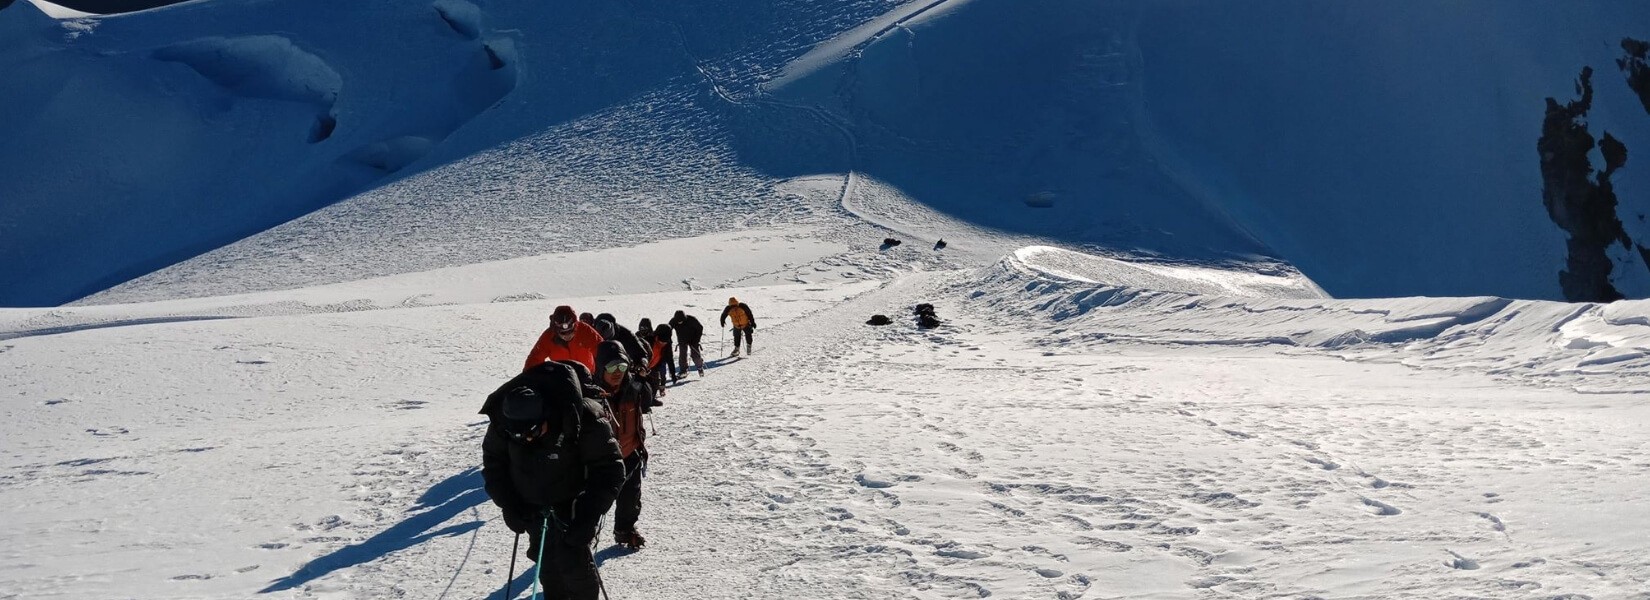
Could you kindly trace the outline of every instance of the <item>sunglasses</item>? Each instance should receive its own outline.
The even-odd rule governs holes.
[[[608,374],[622,373],[628,371],[629,365],[623,362],[616,362],[608,365],[604,368],[604,372]]]

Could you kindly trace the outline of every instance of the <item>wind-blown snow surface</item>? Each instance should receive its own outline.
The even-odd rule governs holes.
[[[6,440],[0,472],[0,590],[17,597],[268,598],[485,597],[503,588],[511,538],[479,486],[480,399],[514,370],[554,304],[616,313],[624,322],[686,308],[712,324],[725,296],[736,295],[762,313],[752,358],[713,361],[708,376],[672,388],[658,412],[642,523],[651,547],[629,555],[601,542],[602,573],[614,598],[885,598],[1642,597],[1650,571],[1650,547],[1637,520],[1650,506],[1650,307],[1631,301],[1599,306],[1492,299],[1327,300],[1305,281],[1261,274],[1177,271],[1030,247],[989,266],[776,286],[821,252],[872,270],[877,252],[837,250],[795,239],[754,232],[393,277],[343,286],[140,304],[0,311],[0,437]],[[677,270],[710,289],[633,282],[606,294],[603,265],[747,246],[764,248],[745,259]],[[945,325],[918,331],[906,315],[915,302],[934,302]],[[538,280],[556,265],[586,265],[574,278]],[[894,315],[894,326],[864,326],[869,313]],[[184,313],[231,318],[170,320]],[[706,350],[723,352],[713,331]]]
[[[1543,210],[1537,142],[1545,97],[1566,101],[1583,66],[1598,69],[1591,133],[1610,132],[1634,152],[1650,143],[1650,121],[1613,65],[1624,37],[1650,38],[1643,2],[1391,2],[1361,6],[1306,1],[1229,3],[1062,0],[553,2],[442,0],[423,2],[289,0],[280,2],[195,2],[115,17],[50,21],[24,1],[0,11],[0,198],[0,305],[57,305],[207,253],[94,302],[133,301],[159,280],[217,291],[291,288],[591,247],[562,223],[592,207],[624,208],[629,237],[686,237],[730,229],[753,214],[785,221],[806,210],[775,191],[778,182],[824,174],[866,176],[960,221],[1071,248],[1181,262],[1294,264],[1338,296],[1457,295],[1558,298],[1565,238]],[[1644,241],[1645,180],[1631,164],[1612,177],[1628,234]],[[1650,292],[1650,271],[1630,247],[1613,252],[1615,285],[1633,296]],[[331,204],[329,216],[269,230]]]

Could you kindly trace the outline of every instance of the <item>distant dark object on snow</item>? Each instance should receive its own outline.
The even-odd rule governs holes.
[[[902,241],[898,239],[890,238],[892,237],[883,239],[883,249],[886,249],[901,245]]]
[[[1056,194],[1049,192],[1040,192],[1027,197],[1024,202],[1028,207],[1039,208],[1052,208],[1055,204]]]
[[[892,323],[891,319],[885,315],[881,314],[875,314],[867,321],[867,325],[880,326],[888,325]]]
[[[946,242],[942,239],[941,239],[936,242],[934,246],[934,250],[939,250],[943,249],[947,246]]]
[[[939,326],[941,322],[936,315],[933,305],[928,303],[924,303],[916,306],[914,310],[918,327],[924,329],[931,329]]]

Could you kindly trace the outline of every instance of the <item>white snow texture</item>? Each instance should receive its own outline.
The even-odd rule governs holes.
[[[607,524],[595,554],[612,598],[1358,598],[1650,599],[1650,300],[1559,303],[1566,240],[1543,209],[1537,140],[1545,97],[1569,100],[1580,68],[1596,68],[1591,131],[1650,149],[1650,120],[1615,70],[1622,37],[1650,38],[1650,3],[982,0],[197,1],[112,17],[48,16],[30,2],[0,4],[0,307],[0,360],[0,598],[475,598],[526,597],[530,574],[480,481],[481,400],[515,373],[555,306],[661,323],[681,309],[705,322],[707,370],[672,386],[653,416],[639,553],[618,549]],[[1643,243],[1648,180],[1633,161],[1613,176],[1627,233]],[[754,353],[733,359],[717,317],[733,295],[759,314]],[[1611,251],[1618,288],[1650,292],[1650,275],[1635,252]],[[932,303],[941,325],[919,329],[912,307]]]

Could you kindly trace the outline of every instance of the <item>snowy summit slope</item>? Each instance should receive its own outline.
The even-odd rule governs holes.
[[[562,220],[602,209],[625,211],[626,235],[684,237],[725,230],[754,213],[776,219],[803,209],[774,189],[779,181],[825,174],[876,179],[952,219],[1075,249],[1185,263],[1296,265],[1334,296],[1469,295],[1562,299],[1559,271],[1584,267],[1586,280],[1635,298],[1650,294],[1650,269],[1643,263],[1645,179],[1632,164],[1610,171],[1613,200],[1594,208],[1543,208],[1543,193],[1565,198],[1554,182],[1596,181],[1608,159],[1581,153],[1579,171],[1543,175],[1544,101],[1579,102],[1575,81],[1590,68],[1595,95],[1577,120],[1591,144],[1608,134],[1634,153],[1650,139],[1650,114],[1630,86],[1631,40],[1650,37],[1643,2],[1396,2],[1360,8],[1311,2],[1234,3],[956,0],[830,2],[723,0],[574,4],[513,1],[195,2],[119,16],[52,21],[23,1],[0,11],[0,62],[10,74],[0,88],[0,304],[53,306],[153,273],[96,303],[153,298],[143,289],[166,282],[199,291],[291,288],[614,244],[567,232]],[[1595,226],[1621,235],[1571,248],[1566,240]],[[1596,216],[1599,222],[1555,224],[1571,212]],[[331,215],[277,228],[330,205]]]

